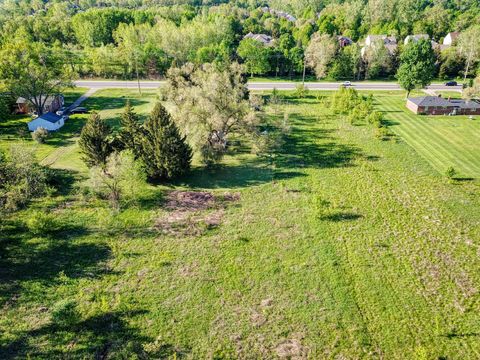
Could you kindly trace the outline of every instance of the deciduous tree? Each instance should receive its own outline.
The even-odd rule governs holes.
[[[407,98],[413,89],[429,85],[435,74],[435,55],[429,40],[423,39],[417,42],[410,42],[405,48],[400,57],[401,64],[397,72],[397,78],[400,84],[407,92]]]

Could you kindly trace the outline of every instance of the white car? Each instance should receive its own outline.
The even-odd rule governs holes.
[[[352,86],[352,83],[349,81],[344,81],[342,85],[342,86],[347,87]]]

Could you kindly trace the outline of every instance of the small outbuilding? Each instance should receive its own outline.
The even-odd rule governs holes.
[[[34,119],[28,123],[28,127],[29,131],[34,131],[40,127],[47,129],[49,131],[55,131],[61,128],[65,124],[66,116],[60,116],[52,112],[48,112]]]

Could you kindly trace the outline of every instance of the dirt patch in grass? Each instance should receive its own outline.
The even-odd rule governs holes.
[[[226,208],[228,204],[239,200],[241,196],[237,193],[226,193],[222,195],[215,195],[209,192],[181,191],[171,191],[166,198],[165,208],[169,211],[167,214],[157,219],[155,223],[155,228],[162,233],[175,236],[199,236],[208,230],[216,228],[221,225]]]
[[[307,348],[304,347],[298,339],[287,339],[279,344],[276,348],[275,351],[279,358],[286,359],[303,359],[307,358],[308,353]]]

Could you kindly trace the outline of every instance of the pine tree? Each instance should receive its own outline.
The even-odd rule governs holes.
[[[131,150],[137,159],[141,151],[140,137],[141,125],[138,116],[135,112],[129,101],[128,101],[125,108],[121,118],[121,127],[119,135],[119,140],[123,149]]]
[[[112,129],[103,121],[97,113],[92,113],[82,130],[80,135],[79,144],[81,151],[83,154],[83,160],[88,167],[97,166],[105,166],[108,157],[111,153],[113,149],[110,141],[110,137],[112,133]]]
[[[192,156],[192,150],[185,140],[180,134],[178,129],[165,108],[158,102],[142,128],[142,135],[141,142],[142,150],[140,156],[143,161],[146,168],[146,173],[150,179],[170,179],[183,174],[189,170]]]

